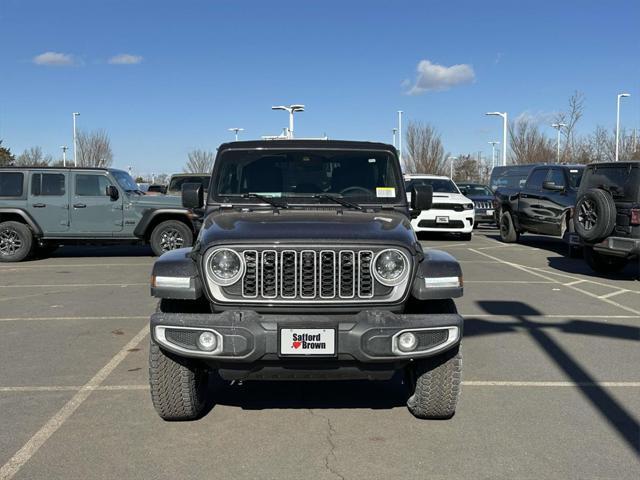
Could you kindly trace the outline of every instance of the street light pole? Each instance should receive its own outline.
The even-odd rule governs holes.
[[[272,110],[286,110],[289,114],[289,121],[288,138],[292,139],[294,136],[294,113],[299,112],[303,112],[305,109],[305,105],[297,104],[286,106],[272,106]]]
[[[617,95],[617,103],[616,126],[616,133],[615,156],[615,161],[618,162],[619,158],[619,139],[620,117],[620,102],[621,98],[631,96],[627,93],[622,93]]]
[[[493,141],[487,142],[492,145],[492,168],[496,167],[495,166],[495,145],[500,143],[501,142]]]
[[[560,132],[562,127],[566,127],[567,125],[563,123],[555,123],[551,125],[552,127],[557,129],[557,162],[555,163],[560,163]]]
[[[393,143],[394,149],[396,146],[396,135],[398,131],[397,127],[392,129],[393,137]]]
[[[74,155],[74,166],[77,167],[77,141],[76,122],[76,117],[80,115],[80,113],[78,112],[73,112],[73,133]]]
[[[60,148],[62,149],[63,155],[63,166],[66,167],[66,152],[68,148],[67,146],[61,146]]]
[[[402,117],[403,111],[400,110],[396,113],[398,113],[398,146],[399,160],[402,168],[403,165],[402,148]]]
[[[450,177],[453,182],[454,165],[454,161],[457,160],[457,157],[448,157],[448,159],[450,163]]]
[[[238,141],[238,134],[240,131],[244,131],[244,128],[241,128],[236,127],[232,128],[227,129],[231,132],[235,132],[235,141]]]
[[[486,115],[491,116],[498,116],[502,117],[503,121],[503,130],[502,161],[502,165],[506,167],[507,138],[507,134],[508,116],[507,112],[487,112]]]

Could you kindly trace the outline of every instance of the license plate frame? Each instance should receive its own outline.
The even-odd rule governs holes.
[[[449,217],[447,216],[436,216],[436,224],[448,224],[449,222]]]
[[[317,326],[312,327],[304,326],[287,326],[278,326],[278,355],[282,357],[322,358],[332,357],[336,357],[337,353],[337,328],[334,326]],[[319,341],[314,340],[308,343],[316,344],[325,342],[327,348],[313,348],[309,347],[303,350],[304,346],[304,340],[294,340],[293,334],[305,335],[303,334],[315,335],[320,334]],[[293,345],[293,341],[301,341],[299,352]]]

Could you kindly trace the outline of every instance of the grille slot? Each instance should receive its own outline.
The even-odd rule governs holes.
[[[262,252],[261,259],[261,293],[263,298],[276,298],[277,296],[278,279],[277,270],[277,254],[275,250],[266,250]]]
[[[336,253],[333,251],[320,251],[320,298],[335,298],[336,294]]]
[[[353,251],[340,251],[339,254],[340,261],[339,266],[339,294],[340,298],[354,298],[356,274],[355,273],[355,255]]]
[[[316,287],[315,283],[316,275],[316,251],[305,250],[301,252],[300,271],[300,297],[308,299],[315,298],[316,294]]]
[[[373,297],[374,293],[373,279],[371,271],[373,254],[371,251],[360,251],[358,255],[359,257],[358,280],[358,295],[362,298],[369,298]]]
[[[257,281],[258,283],[258,270],[257,261],[258,255],[256,250],[245,250],[243,254],[245,262],[245,274],[242,283],[242,295],[246,298],[255,298],[258,294]]]
[[[297,294],[297,277],[296,273],[297,269],[297,253],[292,250],[286,250],[281,252],[281,257],[280,270],[281,278],[280,282],[281,288],[281,296],[284,298],[295,298]]]

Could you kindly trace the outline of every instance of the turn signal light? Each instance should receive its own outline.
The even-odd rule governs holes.
[[[638,208],[635,208],[631,209],[631,219],[630,223],[633,225],[640,225],[640,209]]]

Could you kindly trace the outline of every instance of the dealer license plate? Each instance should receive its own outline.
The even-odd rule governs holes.
[[[436,223],[440,224],[449,223],[449,217],[447,216],[436,216]]]
[[[322,355],[326,356],[335,354],[335,329],[329,328],[318,329],[296,328],[282,328],[280,331],[280,351],[281,355],[300,355],[307,356]]]
[[[486,211],[486,215],[492,215],[494,214],[494,210],[492,209],[487,209]]]

